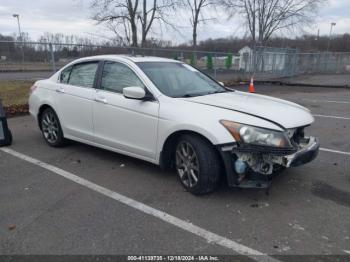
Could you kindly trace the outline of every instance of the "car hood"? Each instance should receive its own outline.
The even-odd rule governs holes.
[[[265,119],[284,127],[285,128],[292,128],[309,125],[315,120],[308,109],[297,104],[277,98],[255,94],[252,94],[244,92],[234,91],[235,92],[230,92],[187,98],[184,99],[191,102],[198,103],[241,112]]]

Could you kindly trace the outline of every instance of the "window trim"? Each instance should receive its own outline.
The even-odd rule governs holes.
[[[108,60],[101,60],[99,64],[99,66],[96,84],[96,90],[107,92],[114,94],[120,95],[124,97],[123,92],[119,92],[102,89],[102,78],[104,65],[108,62],[113,63],[117,63],[121,64],[125,66],[130,70],[137,76],[139,80],[143,85],[146,93],[146,98],[148,95],[148,99],[144,101],[158,102],[158,100],[157,99],[149,89],[143,80],[135,70],[131,68],[128,64],[122,61]]]
[[[67,85],[69,81],[70,77],[70,75],[72,71],[74,65],[69,65],[71,66],[68,66],[63,69],[62,70],[59,75],[58,80],[60,84],[65,84]],[[66,83],[62,82],[61,83],[61,79],[62,73],[66,70],[69,69],[69,74],[68,79]]]
[[[92,89],[96,89],[97,80],[98,76],[98,73],[100,66],[101,61],[99,60],[87,60],[89,61],[85,61],[79,62],[69,65],[63,69],[62,70],[59,75],[59,77],[58,79],[60,84],[68,85],[70,86],[82,88]],[[75,85],[70,84],[69,82],[71,75],[72,72],[75,66],[77,66],[85,64],[90,64],[92,63],[96,63],[97,65],[97,69],[95,73],[92,87],[81,86]],[[67,83],[63,83],[60,81],[62,72],[68,68],[70,67],[71,68],[70,71],[68,81]]]
[[[146,86],[144,82],[141,79],[136,73],[134,70],[133,70],[127,65],[118,61],[114,61],[107,60],[103,61],[103,64],[101,64],[101,72],[100,79],[98,87],[98,89],[102,91],[106,91],[114,93],[123,94],[123,92],[120,92],[111,90],[107,90],[102,88],[102,83],[103,71],[106,64],[109,63],[120,64],[124,66],[130,70],[131,72],[135,74],[135,75],[138,79],[143,85],[144,88],[146,88]]]

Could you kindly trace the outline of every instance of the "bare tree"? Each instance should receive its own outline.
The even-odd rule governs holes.
[[[131,35],[131,41],[130,41],[132,46],[137,46],[138,41],[137,37],[137,13],[139,2],[139,0],[133,0],[135,1],[127,0],[93,0],[91,7],[94,12],[93,19],[100,23],[107,23],[109,28],[114,28],[114,33],[118,32],[116,37],[120,37],[120,34],[117,28],[121,25],[130,29]],[[129,38],[129,35],[124,36]]]
[[[131,40],[132,38],[131,26],[127,19],[123,18],[125,19],[118,19],[117,21],[113,20],[109,21],[106,23],[106,27],[109,31],[113,32],[116,38],[114,39],[116,43],[122,46],[131,46],[132,44]]]
[[[212,20],[212,18],[205,18],[203,14],[203,9],[204,9],[209,6],[215,4],[215,1],[211,0],[183,0],[182,2],[182,6],[190,10],[191,14],[190,18],[190,22],[192,27],[192,44],[194,49],[196,49],[197,45],[197,32],[198,24],[202,22],[204,22],[208,20]]]
[[[142,12],[143,13],[139,14],[138,18],[141,24],[141,45],[145,47],[147,36],[155,20],[157,20],[163,22],[167,24],[171,23],[167,21],[166,17],[166,13],[165,11],[170,9],[175,6],[176,2],[175,1],[159,0],[153,0],[153,1],[150,7],[147,6],[146,0],[143,0],[143,5]]]
[[[253,41],[254,43],[258,42],[259,44],[264,45],[274,33],[280,30],[293,28],[299,26],[309,25],[313,20],[315,14],[320,4],[326,0],[221,0],[222,5],[231,13],[231,15],[238,13],[242,14],[245,19]]]
[[[133,46],[138,46],[138,33],[141,32],[141,45],[145,46],[147,38],[151,28],[156,20],[167,23],[165,11],[173,7],[176,3],[175,1],[165,0],[110,0],[93,0],[91,7],[94,11],[93,19],[101,23],[107,23],[107,27],[116,34],[118,39],[123,38],[125,43],[129,43]]]

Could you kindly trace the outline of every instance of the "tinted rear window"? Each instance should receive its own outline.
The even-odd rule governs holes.
[[[86,87],[92,88],[93,86],[96,73],[98,66],[98,62],[88,62],[90,63],[86,63],[74,65],[69,77],[69,83],[70,85]]]

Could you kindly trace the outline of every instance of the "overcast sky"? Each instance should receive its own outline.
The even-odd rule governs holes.
[[[75,34],[88,37],[93,36],[100,36],[109,37],[112,35],[101,26],[97,26],[89,17],[91,17],[91,9],[89,9],[89,0],[58,0],[54,1],[50,0],[0,0],[0,34],[9,35],[18,32],[17,25],[17,21],[11,15],[15,13],[20,14],[20,19],[23,32],[28,32],[34,41],[45,32],[49,32],[71,34]],[[337,24],[334,29],[334,33],[339,34],[346,33],[350,33],[350,0],[328,0],[328,3],[320,9],[315,25],[310,28],[305,29],[306,32],[316,34],[319,28],[321,35],[329,34],[330,22],[336,22]],[[199,40],[210,38],[233,36],[243,37],[247,32],[246,27],[242,24],[242,20],[237,16],[233,19],[227,20],[224,15],[217,11],[206,10],[208,14],[220,18],[216,23],[212,22],[208,22],[200,25],[198,36]],[[178,25],[180,20],[182,36],[169,28],[163,28],[161,31],[158,26],[154,30],[153,35],[158,38],[166,39],[178,43],[189,41],[191,37],[191,29],[186,23],[186,19],[183,18],[174,20]],[[301,31],[294,32],[295,35],[301,34]]]

